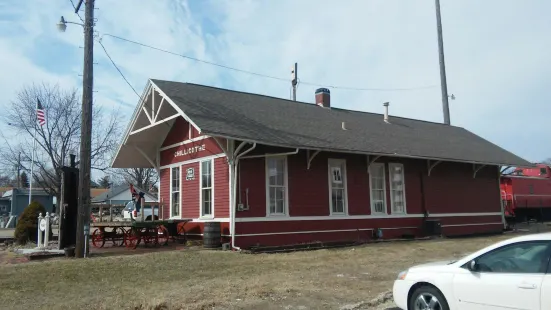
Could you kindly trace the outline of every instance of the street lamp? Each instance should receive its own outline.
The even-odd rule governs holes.
[[[77,22],[66,21],[62,15],[61,18],[59,22],[57,23],[57,27],[60,32],[65,32],[65,31],[67,27],[67,23],[76,24],[84,27],[84,24],[76,23]]]

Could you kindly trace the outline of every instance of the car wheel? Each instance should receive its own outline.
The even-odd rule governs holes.
[[[449,307],[445,298],[439,290],[432,286],[423,285],[419,287],[412,293],[410,298],[408,302],[408,309],[413,310],[449,310]]]

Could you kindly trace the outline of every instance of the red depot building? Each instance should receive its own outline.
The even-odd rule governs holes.
[[[505,223],[500,194],[500,166],[533,167],[531,163],[462,128],[438,123],[388,116],[388,103],[384,114],[367,113],[330,107],[330,91],[323,88],[316,91],[314,104],[186,83],[156,80],[149,80],[112,164],[116,168],[156,168],[160,174],[160,198],[164,204],[163,218],[188,218],[193,220],[185,226],[188,234],[202,235],[204,222],[221,222],[223,236],[235,249],[259,246],[275,246],[322,242],[339,242],[426,235],[429,227],[436,222],[445,236],[503,231]]]

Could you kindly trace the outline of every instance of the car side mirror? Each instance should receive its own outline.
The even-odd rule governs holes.
[[[473,271],[477,271],[479,266],[478,265],[476,261],[476,260],[472,259],[474,260],[471,260],[468,264],[468,268],[469,270],[475,272]]]

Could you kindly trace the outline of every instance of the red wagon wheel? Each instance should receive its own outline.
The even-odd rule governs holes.
[[[99,248],[103,247],[105,243],[105,240],[103,236],[103,232],[96,228],[93,233],[92,236],[92,243],[94,247]]]
[[[145,244],[147,246],[148,244],[155,243],[156,237],[155,235],[156,231],[154,228],[143,228],[142,231],[142,238],[144,242],[144,246]]]
[[[137,231],[133,228],[132,228],[128,230],[127,230],[124,235],[125,235],[125,244],[127,248],[130,248],[135,249],[137,246],[139,240],[139,236]]]
[[[111,239],[114,246],[122,246],[126,244],[126,240],[125,235],[126,234],[125,230],[121,227],[115,227],[114,229],[113,227],[112,237]]]
[[[167,229],[167,228],[162,225],[160,225],[157,229],[157,233],[155,243],[161,245],[167,245],[168,243],[169,237],[169,233]]]

